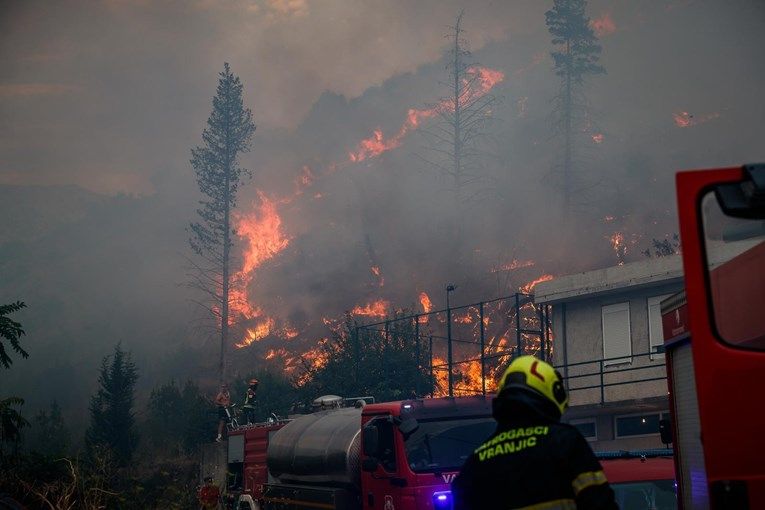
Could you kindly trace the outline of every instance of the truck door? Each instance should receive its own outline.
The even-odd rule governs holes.
[[[371,443],[368,439],[363,439],[362,501],[364,510],[403,510],[401,502],[401,492],[404,480],[400,471],[399,447],[397,440],[396,428],[391,415],[385,415],[373,419],[364,426],[362,434],[376,435],[376,440]]]
[[[703,171],[680,172],[676,178],[690,338],[682,349],[668,346],[668,363],[674,407],[678,478],[681,485],[680,503],[685,508],[765,508],[765,330],[765,164]],[[684,402],[690,401],[689,388],[696,394],[698,423],[685,423],[693,413],[677,412]],[[688,451],[694,443],[702,452]]]

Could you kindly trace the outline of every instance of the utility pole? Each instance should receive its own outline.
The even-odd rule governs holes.
[[[450,302],[450,293],[456,289],[456,286],[452,284],[448,284],[446,288],[447,316],[447,345],[448,385],[448,393],[449,397],[453,397],[453,373],[452,369],[453,359],[452,332],[451,328],[452,324]]]

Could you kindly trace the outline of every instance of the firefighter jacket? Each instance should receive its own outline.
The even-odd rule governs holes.
[[[530,407],[516,406],[517,417],[502,417],[495,433],[473,452],[452,484],[455,510],[534,509],[617,509],[613,494],[600,465],[586,441],[576,428],[536,412]]]

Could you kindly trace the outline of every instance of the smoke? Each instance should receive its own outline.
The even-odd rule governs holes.
[[[295,0],[259,2],[86,2],[13,4],[0,15],[0,105],[0,177],[5,224],[0,241],[3,303],[22,298],[31,306],[20,315],[32,357],[8,371],[8,387],[39,407],[53,398],[81,411],[95,382],[97,361],[118,341],[137,355],[144,390],[165,377],[201,379],[214,371],[198,354],[215,349],[214,328],[205,330],[189,299],[197,298],[184,287],[185,225],[192,220],[198,194],[188,162],[190,146],[198,144],[222,62],[228,60],[245,85],[244,97],[258,125],[252,150],[241,162],[256,173],[253,182],[241,188],[238,214],[257,223],[266,197],[279,219],[280,243],[250,271],[242,289],[261,315],[239,319],[237,343],[256,331],[252,345],[233,354],[231,361],[244,370],[307,350],[328,333],[323,318],[334,320],[345,311],[386,300],[390,306],[420,308],[423,291],[436,309],[444,306],[446,284],[458,285],[452,301],[461,304],[511,293],[546,274],[559,275],[636,259],[652,239],[677,232],[672,175],[678,170],[762,160],[765,70],[759,54],[765,10],[759,2],[590,2],[590,15],[600,26],[606,75],[592,78],[586,88],[592,114],[581,144],[579,170],[586,179],[574,212],[564,219],[550,175],[559,142],[550,135],[550,102],[559,87],[549,59],[550,38],[544,25],[545,2],[312,2]],[[451,183],[420,158],[428,141],[421,133],[438,119],[424,117],[389,150],[352,162],[348,156],[378,129],[387,139],[397,136],[411,109],[425,110],[445,95],[447,28],[464,5],[464,23],[476,63],[505,74],[492,91],[501,100],[491,113],[495,121],[482,146],[480,196],[464,205],[461,234],[454,231]],[[240,229],[237,269],[244,268],[250,230]],[[622,250],[617,255],[611,241],[618,232]]]

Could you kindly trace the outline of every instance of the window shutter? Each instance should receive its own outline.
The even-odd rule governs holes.
[[[629,302],[624,302],[602,307],[603,356],[605,359],[614,358],[604,362],[605,365],[609,365],[623,363],[630,363],[631,359],[632,351],[630,329]]]

